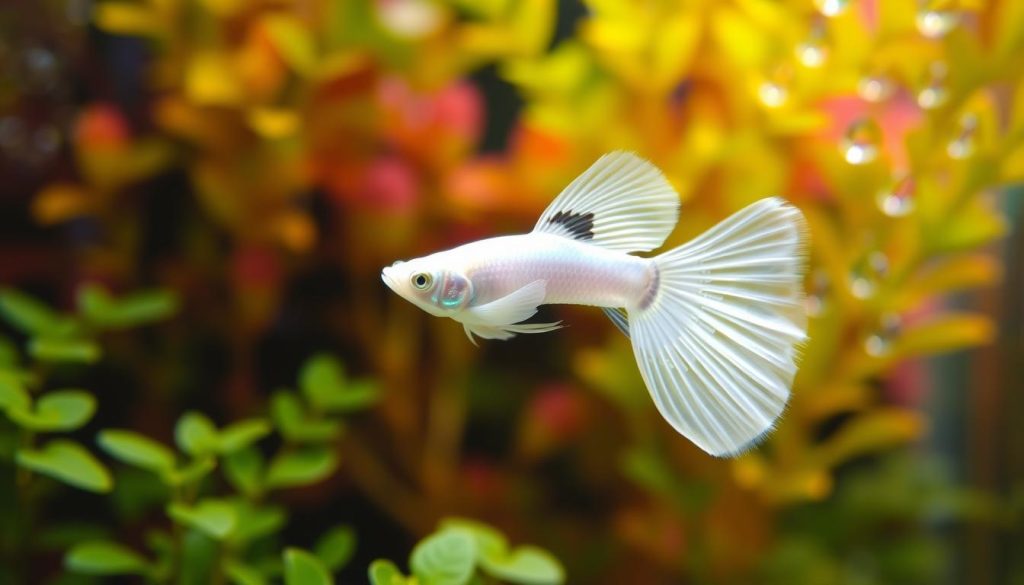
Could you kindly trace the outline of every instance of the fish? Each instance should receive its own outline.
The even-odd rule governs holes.
[[[553,199],[530,233],[483,239],[383,268],[382,281],[394,292],[431,315],[450,318],[462,324],[469,339],[505,340],[520,334],[538,334],[562,328],[562,322],[526,323],[545,304],[572,304],[599,307],[630,340],[640,373],[659,413],[672,428],[712,456],[730,457],[754,447],[770,433],[786,408],[807,331],[804,287],[809,233],[801,211],[780,197],[768,197],[745,207],[685,244],[647,258],[636,254],[659,249],[676,226],[680,211],[679,196],[659,168],[632,152],[618,151],[603,155]]]

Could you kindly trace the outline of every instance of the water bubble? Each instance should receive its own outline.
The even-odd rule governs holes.
[[[29,47],[23,54],[23,60],[25,68],[26,78],[30,86],[40,91],[49,91],[56,87],[60,77],[58,60],[54,53],[44,47]]]
[[[947,153],[951,158],[960,160],[970,157],[973,153],[975,149],[976,136],[979,122],[977,115],[969,112],[963,115],[960,120],[958,136],[947,145]]]
[[[816,68],[822,66],[826,61],[828,54],[828,49],[826,43],[826,39],[827,31],[824,19],[819,17],[815,19],[808,34],[808,37],[796,47],[796,56],[800,63],[809,68]]]
[[[929,78],[928,85],[917,94],[917,102],[920,107],[927,110],[935,109],[945,104],[949,98],[949,91],[946,85],[946,80],[948,69],[945,63],[938,61],[931,64],[929,68]]]
[[[776,83],[766,81],[759,86],[758,95],[762,103],[767,106],[773,108],[779,107],[787,101],[788,97],[788,90],[784,87]]]
[[[884,355],[889,352],[895,339],[900,334],[902,326],[902,319],[898,314],[890,313],[881,315],[879,328],[865,339],[865,351],[872,356],[879,357]]]
[[[914,197],[916,189],[916,183],[911,175],[907,174],[896,180],[891,187],[881,192],[878,197],[878,205],[882,212],[888,216],[893,217],[903,217],[911,213],[914,208]]]
[[[855,267],[851,276],[851,292],[857,299],[867,299],[874,295],[880,282],[888,273],[888,258],[880,250],[871,253]]]
[[[805,300],[805,311],[808,316],[814,317],[819,316],[824,312],[827,300],[831,290],[831,284],[827,274],[824,270],[819,269],[814,272],[809,293]]]
[[[814,3],[819,12],[826,17],[834,17],[845,11],[849,4],[849,0],[814,0]]]
[[[881,140],[881,129],[875,121],[869,118],[864,118],[856,121],[847,129],[840,146],[845,160],[849,163],[855,165],[862,165],[870,163],[878,157]]]
[[[916,27],[921,34],[927,38],[936,39],[944,37],[959,24],[962,16],[960,12],[949,8],[949,2],[941,0],[925,0],[918,11],[915,20]]]
[[[879,75],[873,76],[864,76],[858,83],[858,94],[866,101],[873,103],[879,103],[886,100],[894,93],[895,85],[891,79],[885,76]]]

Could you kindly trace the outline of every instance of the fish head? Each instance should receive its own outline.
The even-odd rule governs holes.
[[[471,280],[458,271],[447,268],[428,257],[405,262],[399,261],[383,269],[381,274],[383,282],[397,294],[432,315],[444,317],[454,316],[469,304],[473,296],[473,288]]]

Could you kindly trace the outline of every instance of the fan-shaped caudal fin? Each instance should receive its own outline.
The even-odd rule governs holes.
[[[646,306],[629,308],[629,328],[634,351],[645,382],[660,413],[678,431],[713,456],[730,456],[749,448],[769,432],[785,408],[797,368],[798,346],[806,339],[806,318],[803,303],[803,278],[805,267],[806,229],[802,213],[779,198],[765,199],[740,211],[687,244],[656,257],[659,278]]]
[[[661,246],[678,221],[679,197],[661,172],[649,162],[632,153],[618,151],[604,155],[570,184],[547,208],[534,228],[534,232],[551,233],[587,242],[610,249],[628,252],[649,251]]]

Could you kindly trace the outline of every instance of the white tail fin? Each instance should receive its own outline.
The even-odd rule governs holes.
[[[797,367],[798,345],[806,339],[806,317],[803,303],[806,227],[800,211],[778,198],[768,198],[748,206],[688,243],[656,257],[658,279],[640,306],[629,308],[629,329],[634,351],[645,382],[660,413],[678,431],[713,456],[730,456],[751,447],[770,430],[785,408]]]

